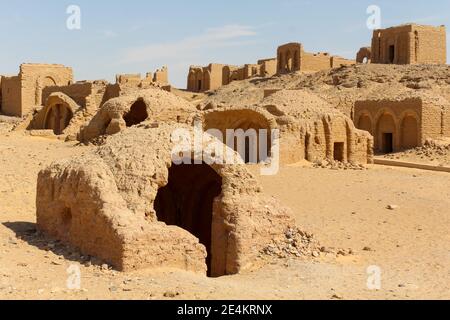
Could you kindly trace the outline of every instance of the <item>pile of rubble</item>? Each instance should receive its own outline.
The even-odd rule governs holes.
[[[303,231],[299,229],[294,229],[290,228],[285,234],[285,238],[280,240],[272,241],[274,242],[262,250],[262,255],[281,259],[285,259],[291,257],[295,257],[299,258],[304,257],[309,257],[318,258],[330,254],[338,256],[347,256],[355,254],[352,249],[339,249],[323,247],[319,243],[314,237],[314,235]]]
[[[398,153],[385,155],[384,157],[388,159],[395,159],[418,160],[437,161],[443,165],[450,164],[450,143],[442,143],[432,140],[427,140],[422,147],[419,147]]]
[[[343,162],[332,160],[325,159],[327,160],[322,160],[314,162],[313,167],[315,168],[319,168],[337,170],[357,170],[361,171],[363,170],[367,170],[367,168],[363,165],[350,162]]]
[[[318,243],[314,238],[314,235],[302,231],[298,229],[290,229],[286,231],[284,239],[273,241],[273,243],[263,249],[262,253],[265,255],[282,259],[293,256],[298,257],[308,257],[312,256],[316,257],[320,256],[320,247]]]
[[[415,153],[420,156],[423,156],[429,158],[445,156],[450,155],[450,144],[444,145],[446,144],[440,144],[432,140],[427,140],[424,145],[423,147],[418,147],[414,149],[407,151],[407,153]]]

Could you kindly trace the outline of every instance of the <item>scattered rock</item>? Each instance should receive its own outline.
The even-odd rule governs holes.
[[[101,269],[105,271],[109,270],[110,268],[108,264],[102,264]]]
[[[399,206],[397,205],[389,205],[388,204],[387,209],[393,211],[399,208]]]
[[[172,291],[168,291],[164,293],[164,297],[167,298],[174,298],[180,295],[180,294],[181,293]]]

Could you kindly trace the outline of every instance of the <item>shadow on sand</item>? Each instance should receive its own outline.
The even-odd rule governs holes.
[[[25,222],[7,222],[2,224],[16,234],[16,238],[24,241],[30,245],[42,251],[51,252],[57,256],[62,257],[66,260],[63,264],[69,262],[84,264],[89,263],[96,265],[101,265],[102,261],[95,261],[96,259],[89,256],[80,255],[77,250],[72,248],[61,242],[47,237],[37,230],[35,223]],[[60,262],[55,259],[54,263],[59,264]]]

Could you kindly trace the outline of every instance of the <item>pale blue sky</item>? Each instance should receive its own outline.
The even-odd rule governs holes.
[[[211,62],[234,64],[254,63],[261,58],[275,57],[277,45],[289,42],[302,42],[308,51],[327,51],[331,53],[353,58],[360,47],[370,44],[371,32],[366,26],[367,15],[366,10],[369,5],[378,5],[381,9],[383,27],[409,22],[438,25],[444,24],[450,27],[450,0],[421,1],[417,0],[374,1],[358,0],[324,0],[320,1],[308,0],[177,0],[168,1],[138,0],[71,0],[0,0],[0,27],[2,31],[0,57],[0,74],[16,74],[20,63],[32,62],[60,63],[74,67],[76,80],[95,79],[113,80],[116,73],[144,73],[164,65],[168,65],[172,84],[185,88],[188,68],[191,64],[205,65]],[[66,28],[66,8],[72,4],[80,6],[82,14],[81,30],[71,31]]]

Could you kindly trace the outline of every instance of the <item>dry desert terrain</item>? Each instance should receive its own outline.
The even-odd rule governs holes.
[[[53,139],[31,136],[23,132],[7,132],[10,125],[0,122],[0,299],[450,299],[450,181],[448,173],[444,173],[370,165],[365,170],[334,170],[326,168],[314,168],[311,164],[303,163],[282,167],[278,175],[264,177],[257,175],[267,194],[274,196],[293,209],[298,226],[314,234],[317,241],[327,248],[345,248],[340,254],[322,252],[319,257],[279,259],[271,257],[269,263],[238,275],[212,279],[202,275],[173,270],[158,270],[121,273],[111,270],[105,265],[96,265],[97,261],[83,256],[58,243],[45,238],[35,228],[35,202],[37,173],[53,161],[82,154],[90,148]],[[73,263],[81,268],[81,290],[67,290],[68,269]],[[381,271],[381,290],[368,290],[368,266],[378,266]]]

